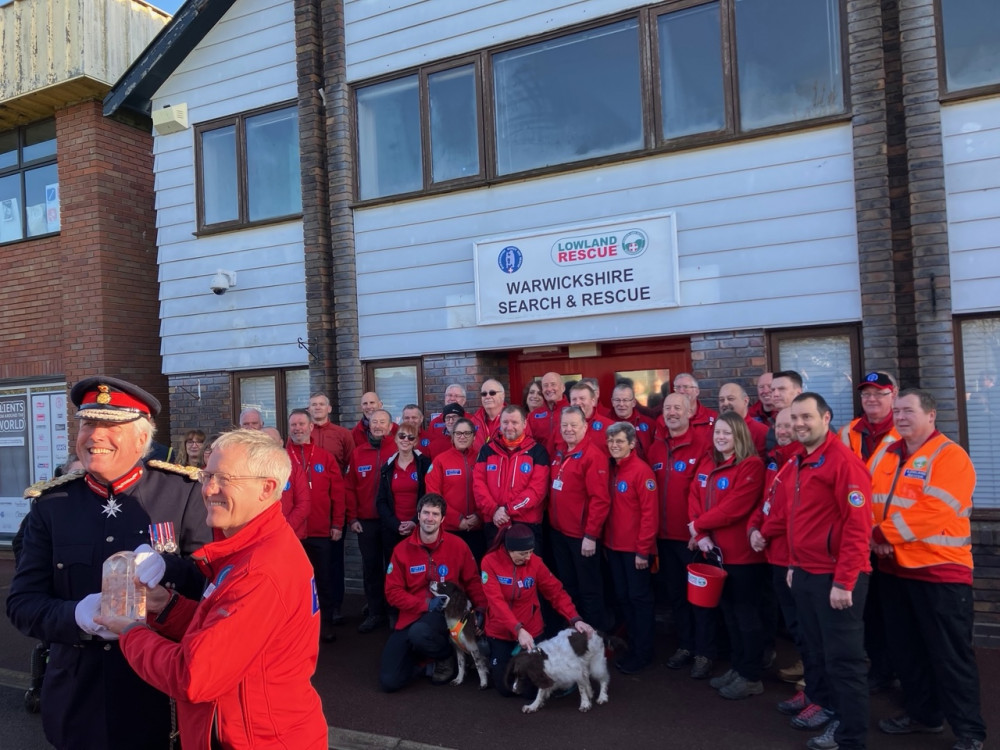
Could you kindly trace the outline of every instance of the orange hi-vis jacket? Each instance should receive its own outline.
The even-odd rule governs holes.
[[[862,454],[862,443],[864,436],[862,432],[855,428],[861,421],[860,417],[853,420],[841,428],[838,434],[844,444],[848,446],[859,458],[866,459]],[[883,437],[876,449],[884,447],[902,439],[894,426],[890,432]]]
[[[970,582],[973,565],[970,520],[976,475],[970,458],[963,448],[936,431],[916,452],[906,457],[906,443],[901,441],[880,448],[869,462],[873,485],[873,509],[875,513],[874,541],[893,544],[895,568],[905,577],[907,569],[918,569],[944,565],[958,565],[967,568]]]

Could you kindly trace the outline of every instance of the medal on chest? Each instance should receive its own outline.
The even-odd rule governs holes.
[[[119,512],[123,512],[122,506],[117,502],[113,496],[107,498],[106,502],[102,507],[102,513],[108,518],[116,518]]]
[[[178,549],[174,524],[173,522],[163,522],[149,525],[149,533],[150,543],[154,550],[160,553],[176,553]]]

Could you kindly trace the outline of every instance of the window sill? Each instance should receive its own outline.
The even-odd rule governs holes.
[[[0,242],[0,246],[5,247],[9,247],[39,240],[48,239],[59,236],[61,234],[61,230],[57,231],[36,235],[15,240],[4,241]]]
[[[303,215],[302,213],[289,215],[251,222],[243,223],[230,223],[222,225],[202,227],[191,234],[197,238],[269,226],[301,220]]]

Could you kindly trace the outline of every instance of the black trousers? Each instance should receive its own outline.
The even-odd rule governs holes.
[[[635,553],[607,549],[608,563],[614,586],[616,600],[623,612],[629,639],[629,657],[644,663],[652,662],[654,652],[654,605],[649,568],[640,570],[635,567]]]
[[[873,554],[871,558],[872,570],[864,615],[865,621],[865,648],[870,662],[869,677],[875,681],[888,681],[894,676],[894,669],[891,656],[890,641],[883,610],[885,603],[881,588],[885,574],[877,568],[877,557]]]
[[[322,619],[329,620],[333,615],[333,611],[340,609],[344,595],[344,540],[334,541],[326,537],[308,537],[302,541],[304,549],[313,567]]]
[[[978,670],[972,645],[973,613],[972,587],[966,584],[917,581],[882,573],[883,611],[895,668],[903,688],[905,710],[910,717],[930,726],[937,726],[946,718],[957,737],[984,740],[986,732],[980,709],[980,691]]]
[[[720,604],[730,640],[731,650],[731,667],[747,681],[760,681],[765,640],[764,629],[761,613],[761,602],[767,575],[766,563],[728,565],[724,568],[728,573]]]
[[[420,618],[405,628],[393,631],[386,642],[382,652],[379,676],[380,689],[386,692],[394,692],[404,687],[416,676],[418,659],[425,658],[437,660],[448,658],[454,651],[444,614],[439,612],[429,612],[423,614]]]
[[[837,611],[829,605],[833,574],[813,574],[798,568],[794,572],[791,589],[805,643],[803,658],[808,695],[811,700],[834,712],[840,723],[834,738],[842,750],[853,750],[866,747],[869,716],[869,695],[867,681],[867,667],[864,649],[864,629],[863,614],[868,585],[868,574],[859,575],[852,597],[852,607]]]
[[[387,530],[379,519],[361,519],[362,533],[358,535],[358,544],[362,559],[364,590],[368,606],[369,616],[386,616],[387,610],[384,590],[385,572],[398,536],[395,530]]]
[[[786,627],[801,657],[801,655],[805,647],[794,599],[790,589],[787,584],[787,566],[769,565],[771,573],[772,589]]]
[[[686,541],[659,539],[657,543],[659,556],[658,593],[664,597],[672,613],[678,640],[678,647],[700,655],[709,656],[695,650],[694,611],[687,598],[687,566],[693,559],[692,552],[688,549]]]
[[[580,552],[582,539],[567,536],[553,529],[550,538],[551,546],[550,557],[555,573],[572,599],[581,617],[594,628],[605,631],[608,626],[604,601],[603,582],[601,568],[602,550],[599,542],[594,556],[584,557]]]

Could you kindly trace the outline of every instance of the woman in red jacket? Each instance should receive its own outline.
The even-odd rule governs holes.
[[[536,638],[540,637],[544,629],[539,596],[539,591],[558,613],[567,619],[575,629],[589,635],[594,629],[582,620],[565,589],[540,558],[533,555],[535,537],[531,527],[515,522],[501,529],[482,562],[482,583],[488,606],[485,630],[491,649],[491,668],[494,684],[500,694],[506,697],[514,695],[505,683],[506,667],[515,649],[534,650]]]
[[[707,554],[718,546],[728,574],[722,596],[721,607],[731,642],[731,670],[709,682],[723,697],[734,700],[762,693],[761,673],[764,648],[764,631],[759,604],[768,571],[763,555],[751,548],[747,531],[748,519],[761,500],[764,480],[764,466],[756,451],[744,419],[735,412],[726,412],[719,416],[714,426],[712,451],[699,463],[689,497],[691,547]],[[710,650],[716,624],[713,610],[696,607],[696,638]]]
[[[463,417],[458,419],[451,427],[451,447],[436,454],[425,478],[426,492],[443,495],[447,504],[443,529],[454,534],[466,541],[478,565],[487,550],[482,520],[478,514],[473,488],[473,474],[478,455],[472,448],[475,435],[475,428],[471,420]]]

